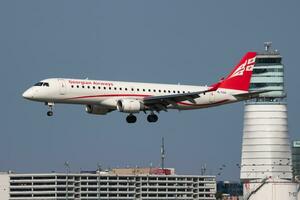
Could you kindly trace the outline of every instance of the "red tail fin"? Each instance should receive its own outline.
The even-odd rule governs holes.
[[[232,71],[220,85],[219,88],[223,88],[230,89],[248,91],[250,85],[250,81],[252,74],[253,68],[255,64],[256,54],[256,52],[248,52],[235,67]]]

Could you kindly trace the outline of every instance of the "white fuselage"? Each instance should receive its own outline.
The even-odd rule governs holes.
[[[31,100],[50,103],[82,104],[85,105],[96,105],[113,110],[117,110],[117,101],[121,99],[128,99],[143,100],[143,98],[151,96],[158,96],[178,94],[202,91],[209,89],[209,86],[196,86],[186,85],[164,84],[148,83],[128,82],[114,81],[92,80],[73,79],[53,78],[51,79],[46,79],[40,82],[42,84],[33,86],[24,92],[23,97]],[[181,110],[205,108],[238,101],[233,95],[235,94],[242,93],[245,91],[233,90],[220,88],[216,91],[210,92],[205,94],[201,94],[199,98],[197,98],[192,101],[185,101],[176,103],[176,105],[171,104],[167,107]]]

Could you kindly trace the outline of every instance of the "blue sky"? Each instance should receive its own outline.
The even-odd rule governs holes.
[[[289,127],[291,139],[299,138],[299,69],[300,25],[299,1],[154,1],[11,1],[0,1],[0,71],[2,76],[0,80],[2,110],[0,132],[0,171],[13,170],[20,172],[36,172],[65,171],[64,162],[69,161],[72,171],[95,169],[99,162],[105,167],[115,167],[159,165],[161,136],[165,136],[166,150],[166,167],[175,167],[180,174],[199,174],[202,165],[206,164],[208,173],[216,174],[220,165],[227,164],[219,179],[239,180],[239,170],[235,163],[240,163],[243,115],[243,103],[228,105],[220,107],[184,112],[172,111],[160,114],[158,123],[152,124],[146,123],[146,116],[142,113],[138,115],[138,123],[129,126],[125,121],[125,114],[115,112],[105,116],[96,116],[85,114],[83,106],[56,105],[53,118],[46,117],[47,108],[42,104],[26,101],[21,96],[23,91],[39,80],[50,77],[65,77],[150,82],[176,83],[202,85],[209,84],[228,74],[231,69],[247,51],[262,51],[264,41],[272,41],[274,48],[279,50],[284,58],[286,87],[288,93]]]

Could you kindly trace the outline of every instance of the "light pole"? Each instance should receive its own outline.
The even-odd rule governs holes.
[[[64,164],[64,165],[66,168],[67,173],[66,176],[66,200],[68,200],[68,178],[70,170],[70,166],[68,161],[67,160]]]
[[[98,179],[98,199],[100,200],[101,199],[100,194],[101,194],[100,191],[100,187],[101,173],[101,169],[102,171],[101,167],[102,167],[100,163],[97,163],[97,167]]]

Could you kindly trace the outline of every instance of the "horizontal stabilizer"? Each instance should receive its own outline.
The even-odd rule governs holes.
[[[237,94],[233,96],[240,100],[251,99],[259,97],[259,94],[266,93],[271,91],[273,90],[265,90],[261,91],[257,91],[245,93]]]

